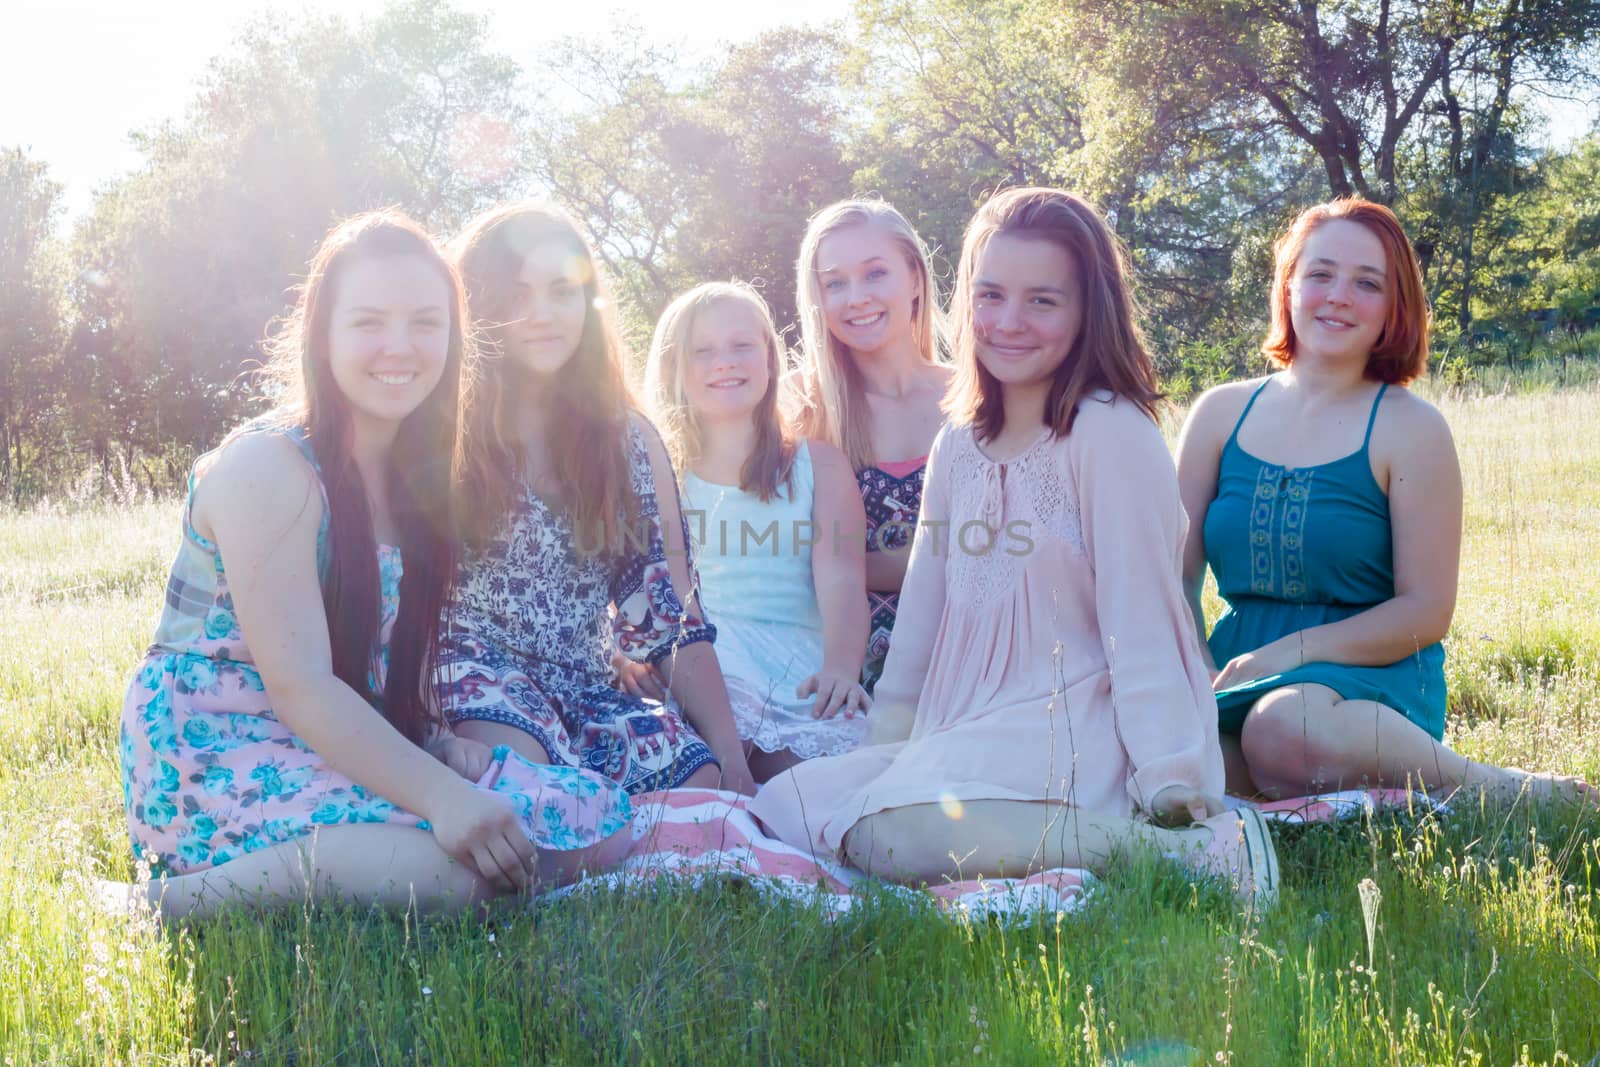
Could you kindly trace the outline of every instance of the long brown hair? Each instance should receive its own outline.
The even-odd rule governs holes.
[[[677,297],[663,313],[657,325],[645,369],[645,395],[676,471],[685,471],[700,457],[702,444],[699,421],[688,402],[685,370],[696,316],[717,302],[735,303],[750,310],[762,334],[769,377],[768,388],[751,414],[756,433],[755,445],[741,466],[740,489],[757,493],[762,502],[770,501],[781,486],[792,492],[792,473],[796,450],[795,441],[777,407],[783,347],[767,304],[750,285],[740,282],[705,283]]]
[[[1366,379],[1405,386],[1427,371],[1430,314],[1419,261],[1398,219],[1389,208],[1357,198],[1346,198],[1306,208],[1294,221],[1275,245],[1276,260],[1271,299],[1271,326],[1261,351],[1272,365],[1284,369],[1294,361],[1296,342],[1290,311],[1292,280],[1307,239],[1319,226],[1331,221],[1342,220],[1357,223],[1376,236],[1384,250],[1393,294],[1385,324],[1369,356],[1363,372]]]
[[[442,614],[450,600],[457,558],[451,489],[464,464],[461,411],[472,366],[472,348],[466,337],[464,293],[458,277],[432,238],[418,224],[395,210],[381,210],[350,217],[332,228],[314,256],[294,307],[264,345],[270,357],[264,374],[284,392],[284,403],[267,418],[273,423],[303,428],[319,466],[328,501],[328,541],[321,585],[335,675],[375,706],[405,737],[422,744],[436,718],[430,697]],[[353,455],[351,407],[333,377],[329,356],[330,321],[341,276],[354,261],[414,255],[436,267],[449,292],[449,334],[446,363],[440,381],[419,407],[401,421],[383,476],[400,533],[403,573],[383,692],[375,694],[369,680],[380,647],[381,593],[376,541],[363,478]]]
[[[847,347],[834,337],[826,324],[817,259],[822,241],[831,234],[851,226],[877,226],[899,246],[908,268],[920,284],[921,292],[912,309],[912,331],[922,356],[930,363],[945,363],[948,344],[928,249],[911,224],[893,206],[881,200],[845,200],[826,207],[811,218],[801,244],[797,266],[797,301],[801,328],[800,389],[791,399],[792,415],[802,435],[824,440],[843,450],[855,470],[872,465],[878,458],[872,455],[862,375]]]
[[[551,388],[560,401],[549,405],[543,431],[548,455],[564,457],[550,472],[559,504],[569,513],[581,543],[613,547],[638,518],[627,450],[627,419],[639,407],[626,382],[621,339],[613,319],[612,305],[592,248],[572,219],[557,207],[540,204],[510,204],[477,216],[450,247],[464,283],[475,334],[484,353],[481,389],[474,390],[466,409],[466,432],[471,450],[485,459],[469,471],[468,497],[475,502],[468,526],[470,541],[481,545],[517,507],[524,470],[517,445],[516,414],[531,383],[505,354],[500,331],[514,319],[514,289],[525,259],[539,245],[556,242],[580,259],[586,305],[585,319],[576,350],[556,374]]]
[[[972,290],[978,261],[995,234],[1008,234],[1051,242],[1065,251],[1076,265],[1082,311],[1080,328],[1067,357],[1055,371],[1046,402],[1044,421],[1057,437],[1070,434],[1081,400],[1098,389],[1126,398],[1156,419],[1161,398],[1154,366],[1137,319],[1125,252],[1099,213],[1083,199],[1066,191],[1046,188],[1018,188],[997,193],[980,208],[966,230],[952,305],[957,371],[943,407],[954,421],[972,424],[980,437],[993,439],[1005,425],[1001,386],[977,359]]]

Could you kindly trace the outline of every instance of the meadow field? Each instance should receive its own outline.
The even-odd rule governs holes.
[[[961,921],[881,897],[834,921],[799,906],[769,907],[741,884],[618,895],[587,894],[532,908],[507,905],[485,921],[319,906],[165,927],[99,913],[88,904],[93,879],[132,877],[115,756],[115,725],[127,674],[148,641],[179,527],[175,502],[108,498],[101,492],[0,515],[0,1064],[420,1063],[861,1064],[1309,1065],[1600,1064],[1600,815],[1459,803],[1444,817],[1414,812],[1278,832],[1286,888],[1278,909],[1248,923],[1216,887],[1192,885],[1170,864],[1130,858],[1113,869],[1082,912],[1007,925]],[[1523,383],[1437,397],[1456,431],[1467,488],[1465,562],[1449,651],[1450,743],[1479,759],[1600,776],[1600,386]]]

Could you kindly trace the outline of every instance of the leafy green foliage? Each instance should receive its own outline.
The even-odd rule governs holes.
[[[213,64],[186,113],[135,135],[144,166],[103,190],[65,248],[51,239],[51,183],[19,155],[0,176],[7,237],[0,360],[0,484],[14,500],[61,492],[84,470],[123,493],[178,484],[188,460],[264,399],[248,377],[265,326],[283,311],[317,239],[340,215],[395,203],[446,235],[482,206],[525,195],[554,199],[589,227],[613,282],[628,341],[641,350],[664,304],[697,282],[740,277],[760,286],[783,327],[794,324],[794,258],[807,217],[836,198],[876,194],[898,205],[929,242],[946,286],[972,209],[998,186],[1050,183],[1080,191],[1104,209],[1131,255],[1159,367],[1176,396],[1257,367],[1274,237],[1305,205],[1353,191],[1394,205],[1423,259],[1443,373],[1462,386],[1490,364],[1517,370],[1546,347],[1580,359],[1586,343],[1556,335],[1600,327],[1600,160],[1593,136],[1561,152],[1537,152],[1532,93],[1595,90],[1600,5],[1574,0],[861,0],[848,31],[776,30],[695,65],[625,25],[551,45],[524,69],[496,50],[482,19],[437,0],[399,0],[367,21],[309,16],[259,21]]]

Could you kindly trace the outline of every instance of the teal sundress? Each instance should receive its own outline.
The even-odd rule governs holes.
[[[1370,437],[1387,384],[1378,390],[1360,450],[1330,462],[1301,468],[1270,464],[1241,449],[1238,433],[1269,377],[1252,395],[1221,453],[1217,493],[1206,513],[1203,532],[1206,555],[1227,608],[1213,629],[1208,644],[1218,666],[1294,632],[1346,619],[1394,597],[1393,538],[1388,496],[1373,477],[1369,455]],[[1386,667],[1317,662],[1235,686],[1217,693],[1220,729],[1237,734],[1256,699],[1277,688],[1304,683],[1326,685],[1348,700],[1371,700],[1393,708],[1437,739],[1442,739],[1447,711],[1443,646],[1435,642]]]

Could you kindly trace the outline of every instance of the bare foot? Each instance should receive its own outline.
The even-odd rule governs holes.
[[[1491,796],[1508,801],[1524,799],[1537,804],[1545,804],[1553,801],[1565,803],[1580,803],[1600,807],[1600,789],[1580,777],[1549,772],[1536,772],[1514,767],[1503,767],[1498,782],[1486,783],[1486,790]]]

